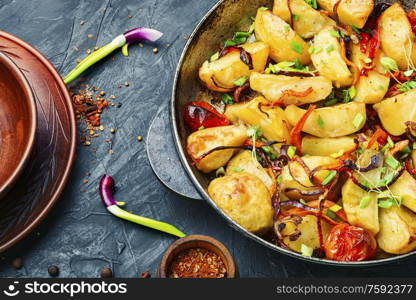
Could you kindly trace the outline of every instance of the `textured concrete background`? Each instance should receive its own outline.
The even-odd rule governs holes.
[[[230,249],[238,264],[242,277],[288,277],[395,276],[416,277],[416,258],[398,264],[364,269],[337,268],[309,264],[278,254],[260,246],[233,230],[203,202],[181,199],[161,185],[153,174],[146,157],[145,144],[136,141],[138,135],[145,135],[152,119],[159,110],[167,108],[175,67],[185,43],[184,36],[188,36],[199,20],[217,0],[0,0],[0,29],[11,33],[27,41],[47,56],[61,73],[65,74],[76,65],[75,59],[84,57],[86,49],[104,45],[114,36],[128,29],[139,26],[155,27],[166,34],[157,46],[161,49],[157,55],[152,53],[153,46],[148,45],[143,48],[136,46],[130,47],[130,57],[126,58],[117,53],[96,67],[88,73],[89,83],[117,96],[115,103],[123,103],[121,108],[111,108],[103,113],[103,124],[108,128],[118,128],[113,145],[114,155],[108,154],[109,146],[103,137],[95,139],[91,147],[79,146],[75,165],[68,185],[57,206],[36,231],[23,241],[0,257],[0,277],[47,277],[47,266],[54,264],[60,267],[62,277],[97,277],[101,268],[108,266],[113,268],[116,277],[136,277],[145,270],[150,270],[154,274],[162,254],[174,238],[117,219],[109,215],[101,204],[97,190],[98,180],[103,173],[114,175],[118,186],[117,200],[127,202],[127,209],[143,215],[173,223],[188,234],[195,233],[210,235],[220,240]],[[13,269],[9,263],[16,255],[24,259],[24,267],[20,270]],[[88,172],[92,174],[88,183],[82,183]],[[117,89],[126,81],[130,82],[130,86]],[[93,146],[97,148],[97,152],[92,151]],[[94,38],[86,38],[89,33]]]

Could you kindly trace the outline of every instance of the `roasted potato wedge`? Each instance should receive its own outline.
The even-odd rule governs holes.
[[[337,37],[333,36],[331,32],[335,31],[333,26],[327,26],[316,35],[314,39],[313,46],[315,50],[311,56],[314,67],[319,71],[321,76],[324,76],[332,81],[337,88],[351,85],[353,82],[353,76],[343,58],[341,51],[342,51],[340,43]]]
[[[316,156],[329,156],[334,154],[345,153],[355,148],[356,147],[355,138],[354,136],[349,136],[334,138],[320,138],[307,135],[302,140],[302,153],[304,154]]]
[[[273,176],[272,178],[269,172],[264,168],[260,164],[257,160],[253,158],[252,152],[247,150],[243,150],[233,157],[229,163],[228,163],[226,171],[226,175],[232,175],[232,174],[244,171],[245,172],[255,176],[261,180],[265,185],[269,189],[270,195],[274,195],[275,191],[276,191],[277,183]]]
[[[278,100],[286,105],[294,104],[299,105],[313,103],[327,98],[333,89],[331,80],[328,79],[322,76],[314,77],[295,77],[280,75],[261,74],[256,72],[253,72],[250,77],[250,85],[252,89],[262,94],[270,101],[276,101]],[[304,92],[311,88],[314,90],[310,94],[305,97],[300,97],[289,95],[284,95],[285,91]]]
[[[411,90],[411,91],[386,99],[379,103],[374,105],[374,108],[377,112],[379,116],[384,129],[394,136],[399,136],[405,133],[406,129],[405,123],[408,121],[416,121],[416,89]]]
[[[262,107],[261,112],[259,108],[260,104],[268,104],[269,102],[262,97],[257,97],[241,107],[241,109],[236,109],[234,112],[234,116],[235,116],[246,124],[253,126],[259,126],[262,130],[263,134],[268,140],[273,141],[289,141],[290,137],[290,133],[291,127],[287,119],[283,110],[279,107],[269,108],[271,107]]]
[[[322,194],[322,190],[315,186],[310,180],[304,168],[296,161],[291,161],[288,165],[283,168],[282,175],[282,182],[280,185],[280,189],[289,199],[296,200],[304,199],[305,200],[310,201],[318,199]],[[320,166],[325,166],[335,164],[336,160],[330,157],[316,156],[304,156],[303,160],[310,170],[312,170]],[[324,180],[328,175],[330,171],[324,170],[316,173],[317,178]],[[300,191],[305,191],[304,195],[298,192]]]
[[[219,146],[241,146],[247,138],[247,128],[243,125],[233,125],[229,126],[209,128],[192,133],[188,138],[187,143],[187,152],[194,161],[203,154]],[[234,154],[235,150],[229,149],[231,150],[224,150],[213,152],[195,165],[199,170],[205,173],[209,173],[221,167],[225,166]]]
[[[343,206],[349,222],[352,225],[361,227],[367,229],[375,235],[379,232],[380,229],[378,215],[378,202],[376,193],[369,193],[357,186],[350,178],[344,185],[342,189],[342,198]],[[368,204],[364,207],[360,207],[360,203],[364,197],[369,197]]]
[[[308,4],[303,0],[290,0],[290,6],[292,14],[298,16],[298,18],[293,20],[293,26],[296,33],[302,37],[307,39],[311,38],[324,28],[329,25],[336,25],[335,21],[327,16],[314,9]]]
[[[362,129],[366,121],[366,108],[364,103],[351,102],[349,103],[330,107],[326,107],[314,110],[307,120],[303,128],[303,132],[305,132],[315,136],[324,138],[333,137],[340,137],[352,134]],[[305,113],[306,111],[294,105],[289,105],[285,111],[286,117],[292,126],[295,126]]]
[[[270,56],[275,62],[288,61],[293,61],[297,59],[304,65],[308,65],[311,61],[310,56],[308,52],[309,46],[295,31],[291,29],[289,25],[279,17],[275,15],[273,15],[271,11],[259,9],[256,17],[255,28],[256,39],[262,41],[270,45]]]
[[[232,219],[240,225],[249,231],[260,235],[264,233],[273,226],[273,217],[274,211],[271,202],[271,196],[267,188],[261,180],[255,176],[245,172],[240,172],[213,180],[208,187],[208,193],[217,205],[221,209]]]
[[[227,105],[225,110],[224,115],[232,124],[240,124],[242,121],[238,119],[238,117],[237,115],[239,110],[243,109],[246,105],[247,107],[247,103],[234,103],[236,104],[228,105]]]
[[[414,212],[416,212],[416,181],[406,170],[401,177],[392,185],[391,184],[390,189],[393,195],[399,197],[403,197],[402,204]]]
[[[356,86],[356,96],[354,97],[354,101],[361,102],[368,104],[374,104],[379,102],[383,99],[387,92],[390,84],[390,77],[379,73],[384,73],[384,68],[380,62],[380,58],[384,56],[384,55],[380,50],[375,59],[376,61],[376,70],[368,72],[368,76],[360,76],[360,80]],[[364,61],[368,56],[360,51],[360,46],[355,44],[351,43],[350,49],[352,61],[361,71],[364,66]],[[353,69],[354,76],[356,76],[355,71]]]
[[[344,0],[340,2],[338,7],[337,12],[340,22],[346,25],[351,25],[361,29],[366,23],[374,7],[374,0]],[[329,12],[332,17],[334,14],[334,7],[339,0],[318,0],[317,2],[321,8]]]
[[[240,59],[240,54],[237,52],[231,52],[219,59],[213,62],[205,61],[199,71],[199,77],[209,90],[220,92],[227,92],[232,91],[235,87],[234,81],[242,77],[249,77],[252,71],[260,72],[264,70],[266,65],[269,54],[269,47],[266,43],[260,42],[241,45],[251,56],[253,64],[253,70],[250,70],[248,66]]]
[[[400,70],[407,70],[416,64],[416,49],[415,38],[409,21],[405,12],[399,3],[395,3],[383,13],[381,18],[380,29],[381,46],[386,56],[387,56],[395,60]]]
[[[393,207],[388,209],[380,209],[380,230],[377,236],[378,246],[384,251],[391,254],[405,254],[416,249],[416,215],[404,207]]]
[[[301,253],[302,244],[306,246],[315,250],[320,248],[320,242],[318,224],[318,220],[316,216],[312,215],[307,215],[303,217],[291,216],[287,217],[280,220],[275,224],[275,229],[283,239],[284,244],[294,251]],[[325,222],[321,222],[322,228],[323,238],[325,239],[327,235],[330,230],[330,226]]]
[[[291,0],[275,0],[274,3],[272,13],[273,11],[273,14],[279,17],[287,23],[291,23],[292,14],[289,5],[289,1]]]

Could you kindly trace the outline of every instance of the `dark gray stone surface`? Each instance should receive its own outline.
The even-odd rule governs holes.
[[[127,202],[127,209],[142,215],[173,223],[188,234],[197,233],[210,235],[220,240],[230,249],[238,264],[242,277],[288,277],[397,276],[416,277],[416,258],[398,264],[362,269],[338,268],[309,264],[278,254],[260,246],[233,230],[202,201],[181,199],[160,184],[150,167],[146,155],[145,142],[140,143],[135,139],[139,135],[145,135],[153,117],[161,109],[167,108],[175,68],[185,41],[183,37],[188,35],[200,19],[216,0],[24,0],[0,0],[0,29],[11,33],[29,42],[50,59],[63,75],[74,67],[76,58],[85,56],[86,49],[109,42],[114,36],[130,28],[138,26],[150,26],[166,33],[158,45],[160,52],[156,55],[152,53],[152,46],[148,45],[143,48],[136,46],[130,47],[130,57],[126,58],[118,53],[97,66],[88,73],[89,83],[117,96],[116,103],[122,102],[122,108],[110,108],[103,114],[103,124],[108,128],[114,127],[118,130],[114,138],[113,155],[108,154],[109,146],[105,141],[105,136],[96,139],[91,147],[78,146],[77,159],[68,185],[57,206],[36,231],[19,244],[2,255],[0,262],[0,277],[47,277],[47,267],[52,264],[60,267],[62,277],[97,277],[101,268],[111,266],[116,277],[136,277],[145,270],[151,270],[153,275],[165,248],[174,241],[172,237],[119,220],[109,215],[100,202],[97,190],[99,177],[104,173],[114,175],[118,186],[117,199]],[[24,268],[20,270],[12,269],[10,262],[16,255],[24,259]],[[130,87],[116,88],[125,81],[130,81]],[[87,184],[82,183],[89,171],[92,175]],[[93,39],[87,38],[87,34],[93,34]],[[93,146],[97,148],[97,152],[92,151]],[[80,26],[82,20],[87,22]]]

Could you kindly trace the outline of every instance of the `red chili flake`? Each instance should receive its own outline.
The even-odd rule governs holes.
[[[411,10],[407,15],[409,20],[409,21],[411,24],[412,30],[415,35],[416,33],[416,9]]]
[[[193,248],[180,252],[172,262],[169,267],[168,278],[222,278],[226,277],[227,271],[222,258],[215,253],[209,250],[201,248]]]

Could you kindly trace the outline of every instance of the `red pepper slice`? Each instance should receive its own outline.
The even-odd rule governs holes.
[[[380,35],[381,20],[382,16],[380,16],[377,20],[376,27],[373,31],[372,33],[372,37],[369,43],[369,57],[370,59],[374,59],[376,56],[381,44]]]
[[[291,132],[291,144],[296,147],[298,152],[301,153],[302,147],[302,138],[301,133],[304,126],[307,120],[312,113],[316,108],[316,106],[311,104],[306,112],[298,122]]]
[[[407,15],[412,28],[413,33],[416,34],[416,9],[414,9],[410,11]]]
[[[223,115],[216,110],[213,106],[206,102],[202,101],[188,103],[184,108],[184,121],[189,127],[192,131],[198,131],[201,127],[205,128],[209,128],[230,125],[230,121]]]
[[[378,127],[368,144],[367,149],[370,149],[377,141],[379,145],[384,146],[386,143],[389,135],[384,130],[379,127]]]

